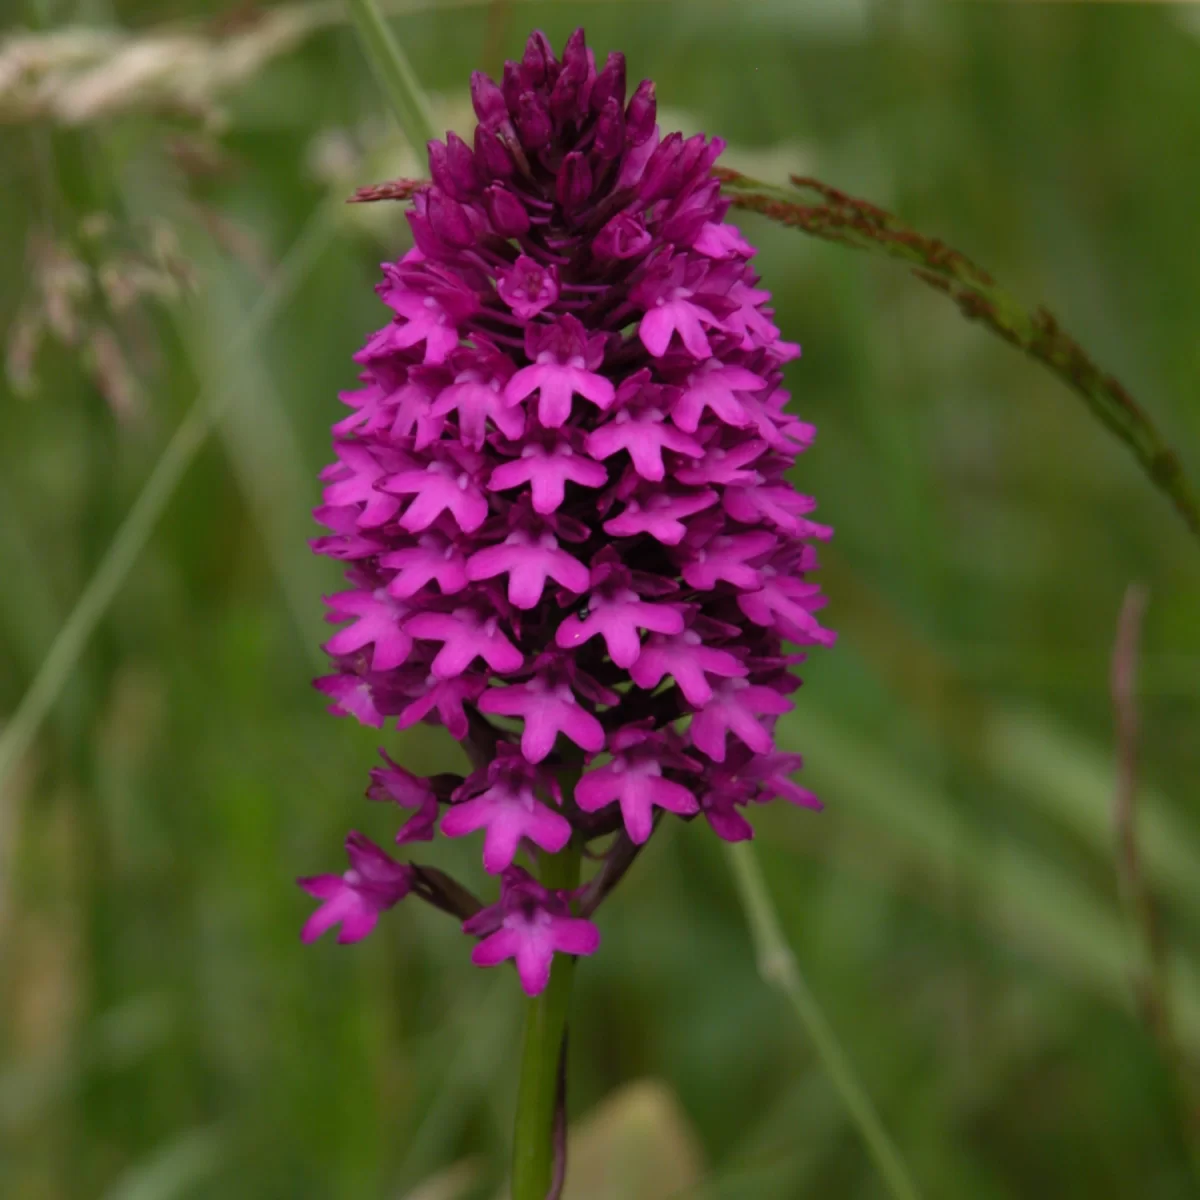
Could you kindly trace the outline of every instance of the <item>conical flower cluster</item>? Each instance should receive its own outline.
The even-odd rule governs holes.
[[[543,987],[552,953],[594,950],[595,930],[513,863],[523,843],[549,851],[616,832],[625,858],[649,837],[661,812],[705,819],[724,839],[750,837],[745,807],[778,796],[809,806],[814,798],[789,780],[800,759],[776,751],[773,728],[799,684],[786,645],[830,644],[834,636],[819,624],[813,541],[830,535],[785,476],[815,430],[786,411],[781,368],[800,348],[782,340],[750,259],[755,251],[730,224],[712,169],[723,143],[658,133],[653,84],[644,81],[627,100],[624,57],[613,53],[599,70],[579,30],[558,59],[538,32],[498,85],[480,73],[471,80],[478,125],[472,146],[453,135],[428,147],[432,184],[417,190],[409,216],[415,247],[385,270],[378,292],[393,315],[357,355],[363,386],[341,397],[352,412],[333,427],[336,460],[325,472],[317,552],[345,561],[350,589],[329,598],[330,621],[348,623],[326,644],[336,670],[317,682],[335,711],[374,726],[439,722],[466,745],[477,768],[468,778],[417,779],[389,760],[374,771],[370,794],[413,810],[397,842],[483,833],[484,867],[502,878],[501,902],[466,921],[482,965],[514,957],[527,991]],[[353,834],[350,873],[302,882],[325,903],[307,927],[312,937],[340,919],[345,941],[365,935],[381,910],[414,889],[412,872]]]

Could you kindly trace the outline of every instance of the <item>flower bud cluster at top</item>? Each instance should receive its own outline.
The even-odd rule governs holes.
[[[351,413],[333,427],[336,461],[325,470],[317,552],[344,561],[350,588],[328,599],[330,621],[347,624],[326,645],[336,670],[317,682],[334,711],[373,726],[438,722],[467,746],[479,768],[466,778],[419,779],[385,757],[367,794],[414,811],[396,837],[399,844],[483,832],[483,864],[502,879],[500,902],[466,920],[481,966],[514,957],[526,991],[544,987],[552,952],[589,953],[599,938],[591,923],[571,914],[569,893],[545,890],[513,861],[523,843],[550,852],[616,832],[635,847],[649,838],[660,811],[704,819],[726,840],[750,837],[745,806],[779,796],[806,806],[817,802],[789,779],[800,758],[776,751],[773,728],[799,684],[785,645],[831,644],[834,636],[819,624],[813,541],[830,535],[785,475],[815,430],[786,411],[781,368],[800,348],[782,340],[750,260],[755,251],[730,223],[712,171],[721,141],[658,134],[653,84],[644,81],[627,100],[624,56],[612,53],[599,70],[579,30],[558,59],[540,32],[497,84],[478,72],[470,85],[478,124],[472,145],[453,135],[428,147],[432,184],[416,191],[409,217],[415,247],[384,269],[377,291],[394,316],[356,355],[362,387],[341,396]],[[305,929],[311,938],[340,921],[342,941],[362,938],[383,911],[413,889],[414,869],[352,834],[350,872],[301,882],[324,902]],[[579,783],[564,795],[558,780],[570,771]]]

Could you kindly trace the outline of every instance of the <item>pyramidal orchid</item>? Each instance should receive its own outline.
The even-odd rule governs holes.
[[[811,807],[816,799],[790,779],[801,760],[776,750],[774,728],[799,684],[786,645],[830,645],[834,636],[819,622],[814,543],[831,535],[787,476],[815,430],[788,410],[782,368],[801,351],[781,336],[752,263],[755,250],[730,223],[712,170],[724,143],[658,131],[653,84],[645,80],[627,97],[624,56],[614,53],[599,67],[578,30],[558,58],[539,32],[497,83],[477,72],[470,85],[478,125],[469,144],[453,134],[429,145],[430,182],[415,189],[408,216],[414,247],[384,269],[377,291],[391,315],[357,355],[361,385],[341,397],[351,412],[334,426],[334,462],[325,471],[317,552],[344,562],[349,588],[329,598],[331,674],[317,681],[335,712],[375,727],[441,724],[466,747],[474,772],[422,781],[388,759],[373,771],[369,795],[409,810],[398,843],[480,835],[485,871],[499,877],[498,899],[487,907],[439,871],[395,860],[356,834],[349,840],[350,871],[300,882],[323,903],[304,929],[308,940],[339,924],[341,942],[366,937],[384,912],[411,892],[459,916],[479,967],[512,961],[525,992],[547,998],[564,1027],[566,974],[574,957],[595,953],[601,937],[590,917],[664,818],[703,819],[721,839],[750,838],[749,807],[776,798]],[[601,861],[592,879],[580,886],[580,853]]]

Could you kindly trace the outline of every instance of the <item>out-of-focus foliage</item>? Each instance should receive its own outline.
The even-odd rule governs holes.
[[[101,280],[119,254],[156,263],[146,232],[167,230],[190,287],[136,298],[136,323],[99,284],[87,290],[89,328],[108,332],[138,403],[118,405],[80,342],[44,337],[22,388],[0,391],[0,722],[14,709],[121,519],[203,384],[232,399],[0,803],[0,1194],[20,1200],[494,1196],[504,1171],[521,1006],[513,979],[471,969],[467,941],[437,914],[406,904],[358,948],[299,945],[306,904],[292,877],[337,866],[347,826],[387,838],[389,816],[360,798],[378,735],[328,716],[308,684],[333,570],[307,556],[308,514],[353,350],[383,316],[372,290],[379,260],[409,244],[399,206],[341,209],[349,187],[404,172],[405,153],[337,6],[242,75],[220,58],[222,87],[187,104],[126,104],[71,124],[53,106],[0,112],[0,324],[6,339],[47,298],[45,246],[70,247],[81,279]],[[1200,552],[1132,463],[1052,377],[971,326],[902,272],[747,218],[784,330],[806,348],[789,374],[797,408],[822,431],[797,476],[838,530],[824,570],[839,647],[812,660],[785,738],[804,752],[826,812],[763,811],[759,849],[801,963],[928,1196],[1176,1199],[1196,1194],[1170,1071],[1132,1002],[1139,953],[1121,913],[1113,857],[1109,657],[1122,592],[1136,578],[1151,589],[1143,656],[1140,824],[1145,872],[1162,905],[1180,1057],[1200,1061]],[[498,3],[397,13],[395,28],[446,124],[462,128],[468,71],[498,65],[539,24],[558,42],[579,22],[598,51],[621,47],[681,124],[728,137],[732,164],[761,179],[802,170],[879,202],[964,250],[1027,300],[1043,299],[1149,409],[1193,473],[1200,471],[1200,39],[1194,22],[1148,7],[670,3]],[[878,1184],[790,1013],[759,980],[722,854],[695,825],[656,841],[601,916],[605,952],[579,970],[570,1062],[582,1164],[602,1138],[637,1139],[655,1122],[675,1164],[680,1200],[880,1195]],[[181,0],[124,0],[103,32],[222,40],[253,35],[262,10]],[[314,219],[326,245],[264,334],[241,346],[237,333],[289,247]],[[28,2],[4,9],[28,33],[95,28],[96,5]],[[424,730],[385,743],[416,770],[452,767],[457,748]],[[622,1085],[648,1076],[666,1084],[635,1091],[584,1133],[587,1113]],[[470,875],[473,847],[449,847],[443,863]],[[114,239],[82,236],[100,213]]]

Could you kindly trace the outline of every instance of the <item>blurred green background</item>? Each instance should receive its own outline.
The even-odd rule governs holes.
[[[393,818],[360,798],[380,734],[328,716],[311,686],[334,568],[305,549],[338,390],[353,383],[352,352],[384,318],[372,288],[380,262],[409,245],[399,206],[343,207],[351,187],[415,170],[336,3],[276,8],[186,0],[8,0],[0,59],[0,315],[7,369],[0,391],[0,725],[9,719],[124,516],[190,408],[216,401],[221,413],[33,743],[0,791],[0,1195],[17,1199],[493,1197],[504,1178],[522,1004],[511,972],[478,973],[451,922],[412,903],[356,948],[298,942],[309,904],[292,878],[341,866],[340,838],[353,826],[386,841]],[[839,645],[814,657],[781,739],[807,756],[806,780],[828,803],[821,816],[781,806],[757,813],[758,845],[791,945],[927,1197],[1186,1197],[1200,1195],[1188,1158],[1200,1120],[1174,1093],[1200,1053],[1200,549],[1120,448],[1053,377],[974,326],[899,268],[745,218],[785,333],[806,348],[789,372],[795,407],[822,432],[796,474],[838,532],[823,573]],[[773,181],[800,170],[874,200],[964,250],[1029,302],[1043,301],[1147,406],[1194,474],[1200,471],[1200,24],[1184,7],[768,3],[523,3],[394,5],[394,25],[445,125],[469,132],[464,89],[471,68],[498,69],[536,25],[560,42],[580,22],[597,52],[624,49],[632,78],[654,77],[665,122],[726,136],[731,164]],[[570,1195],[578,1200],[881,1197],[883,1189],[789,1008],[760,981],[723,853],[702,825],[666,827],[600,917],[605,947],[578,972],[571,1050],[571,1117],[580,1134]],[[1144,951],[1123,913],[1115,868],[1109,659],[1122,595],[1133,580],[1150,588],[1142,658],[1139,829],[1145,876],[1161,905],[1177,1053],[1165,1056],[1135,1002]],[[381,740],[416,770],[453,767],[458,748],[425,729]],[[434,858],[480,884],[476,845],[453,845]]]

